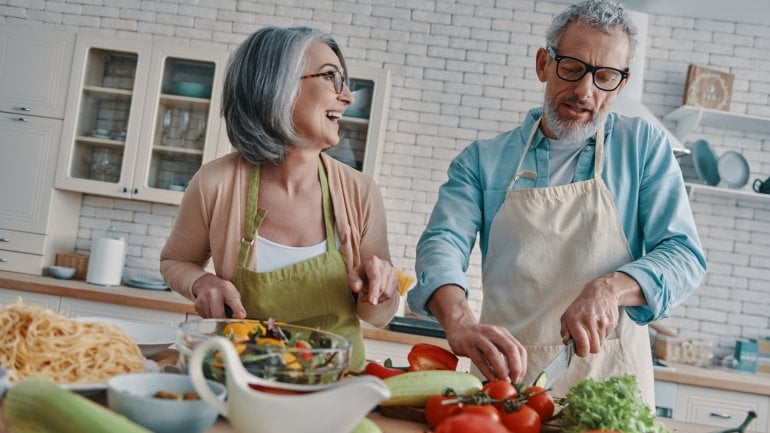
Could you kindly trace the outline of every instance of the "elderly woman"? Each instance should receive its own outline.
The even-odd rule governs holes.
[[[337,43],[328,35],[312,28],[266,28],[253,33],[232,54],[225,77],[222,109],[229,139],[237,151],[204,165],[192,179],[184,195],[174,228],[161,253],[161,272],[171,288],[195,302],[196,311],[203,317],[224,317],[228,307],[236,318],[267,318],[324,329],[347,337],[353,344],[352,369],[364,366],[363,338],[359,318],[381,328],[390,321],[398,306],[397,276],[389,261],[386,221],[381,196],[374,180],[322,153],[339,142],[339,119],[352,101],[345,61]],[[215,274],[203,270],[212,258]]]

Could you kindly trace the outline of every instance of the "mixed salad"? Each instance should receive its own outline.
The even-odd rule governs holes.
[[[232,342],[244,367],[249,373],[265,379],[288,383],[317,384],[338,381],[349,363],[349,346],[343,347],[325,332],[279,323],[270,319],[265,321],[254,320],[229,321],[218,324],[214,334],[226,338]],[[213,351],[206,355],[203,366],[205,376],[221,382],[225,382],[225,368],[221,353]]]

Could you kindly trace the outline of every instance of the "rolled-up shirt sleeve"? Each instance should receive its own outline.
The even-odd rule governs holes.
[[[699,285],[708,268],[694,221],[681,171],[665,134],[657,129],[650,129],[640,157],[641,170],[638,203],[627,203],[632,212],[619,212],[623,219],[627,234],[632,234],[632,248],[637,250],[638,258],[618,269],[634,278],[640,285],[647,301],[647,305],[635,307],[625,307],[629,317],[641,324],[671,316],[672,309],[682,303]],[[630,230],[634,224],[639,231]]]
[[[439,189],[439,196],[430,218],[429,222],[418,243],[416,261],[417,284],[408,294],[408,302],[411,310],[420,314],[431,315],[426,304],[436,289],[443,285],[454,284],[463,288],[467,295],[469,289],[465,273],[469,265],[470,255],[482,224],[482,215],[483,193],[478,176],[478,148],[470,145],[452,162],[448,170],[448,181]]]

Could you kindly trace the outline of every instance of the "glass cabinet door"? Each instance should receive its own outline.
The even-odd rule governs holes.
[[[131,107],[135,100],[133,92],[135,81],[138,57],[137,53],[91,48],[88,52],[86,63],[86,74],[82,88],[81,101],[77,118],[74,155],[69,173],[71,177],[119,184],[126,145],[127,127]]]
[[[77,35],[71,77],[63,126],[62,139],[56,178],[56,188],[120,197],[127,197],[130,192],[136,156],[136,148],[139,143],[140,124],[152,45],[147,41],[127,41],[88,35]]]
[[[347,109],[340,120],[340,144],[326,151],[329,155],[340,161],[377,179],[379,168],[379,161],[382,150],[381,144],[384,138],[390,91],[390,76],[388,70],[363,67],[349,64],[350,76],[350,88],[353,98],[353,102]]]
[[[135,176],[136,197],[147,200],[178,203],[191,178],[204,163],[216,157],[221,91],[221,78],[228,53],[197,48],[159,45],[155,47],[150,75],[153,79],[148,86],[141,141],[148,146],[140,148]]]
[[[147,187],[152,188],[183,191],[192,176],[202,164],[210,113],[210,100],[214,81],[215,64],[211,62],[167,57],[163,66],[161,91],[156,107],[155,132],[153,136],[151,158],[147,179]]]

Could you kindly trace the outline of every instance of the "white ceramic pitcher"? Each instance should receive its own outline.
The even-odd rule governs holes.
[[[235,349],[230,341],[221,337],[213,337],[196,346],[190,359],[188,370],[197,393],[205,401],[217,409],[230,423],[238,433],[266,433],[289,432],[318,433],[349,433],[363,417],[382,400],[390,397],[390,390],[383,381],[375,377],[366,375],[322,385],[303,385],[269,381],[253,375],[245,370]],[[207,385],[203,374],[203,359],[210,350],[217,350],[222,354],[226,372],[226,385],[228,389],[227,402],[218,401]],[[288,395],[254,390],[249,384],[283,390],[304,392],[302,394]]]

